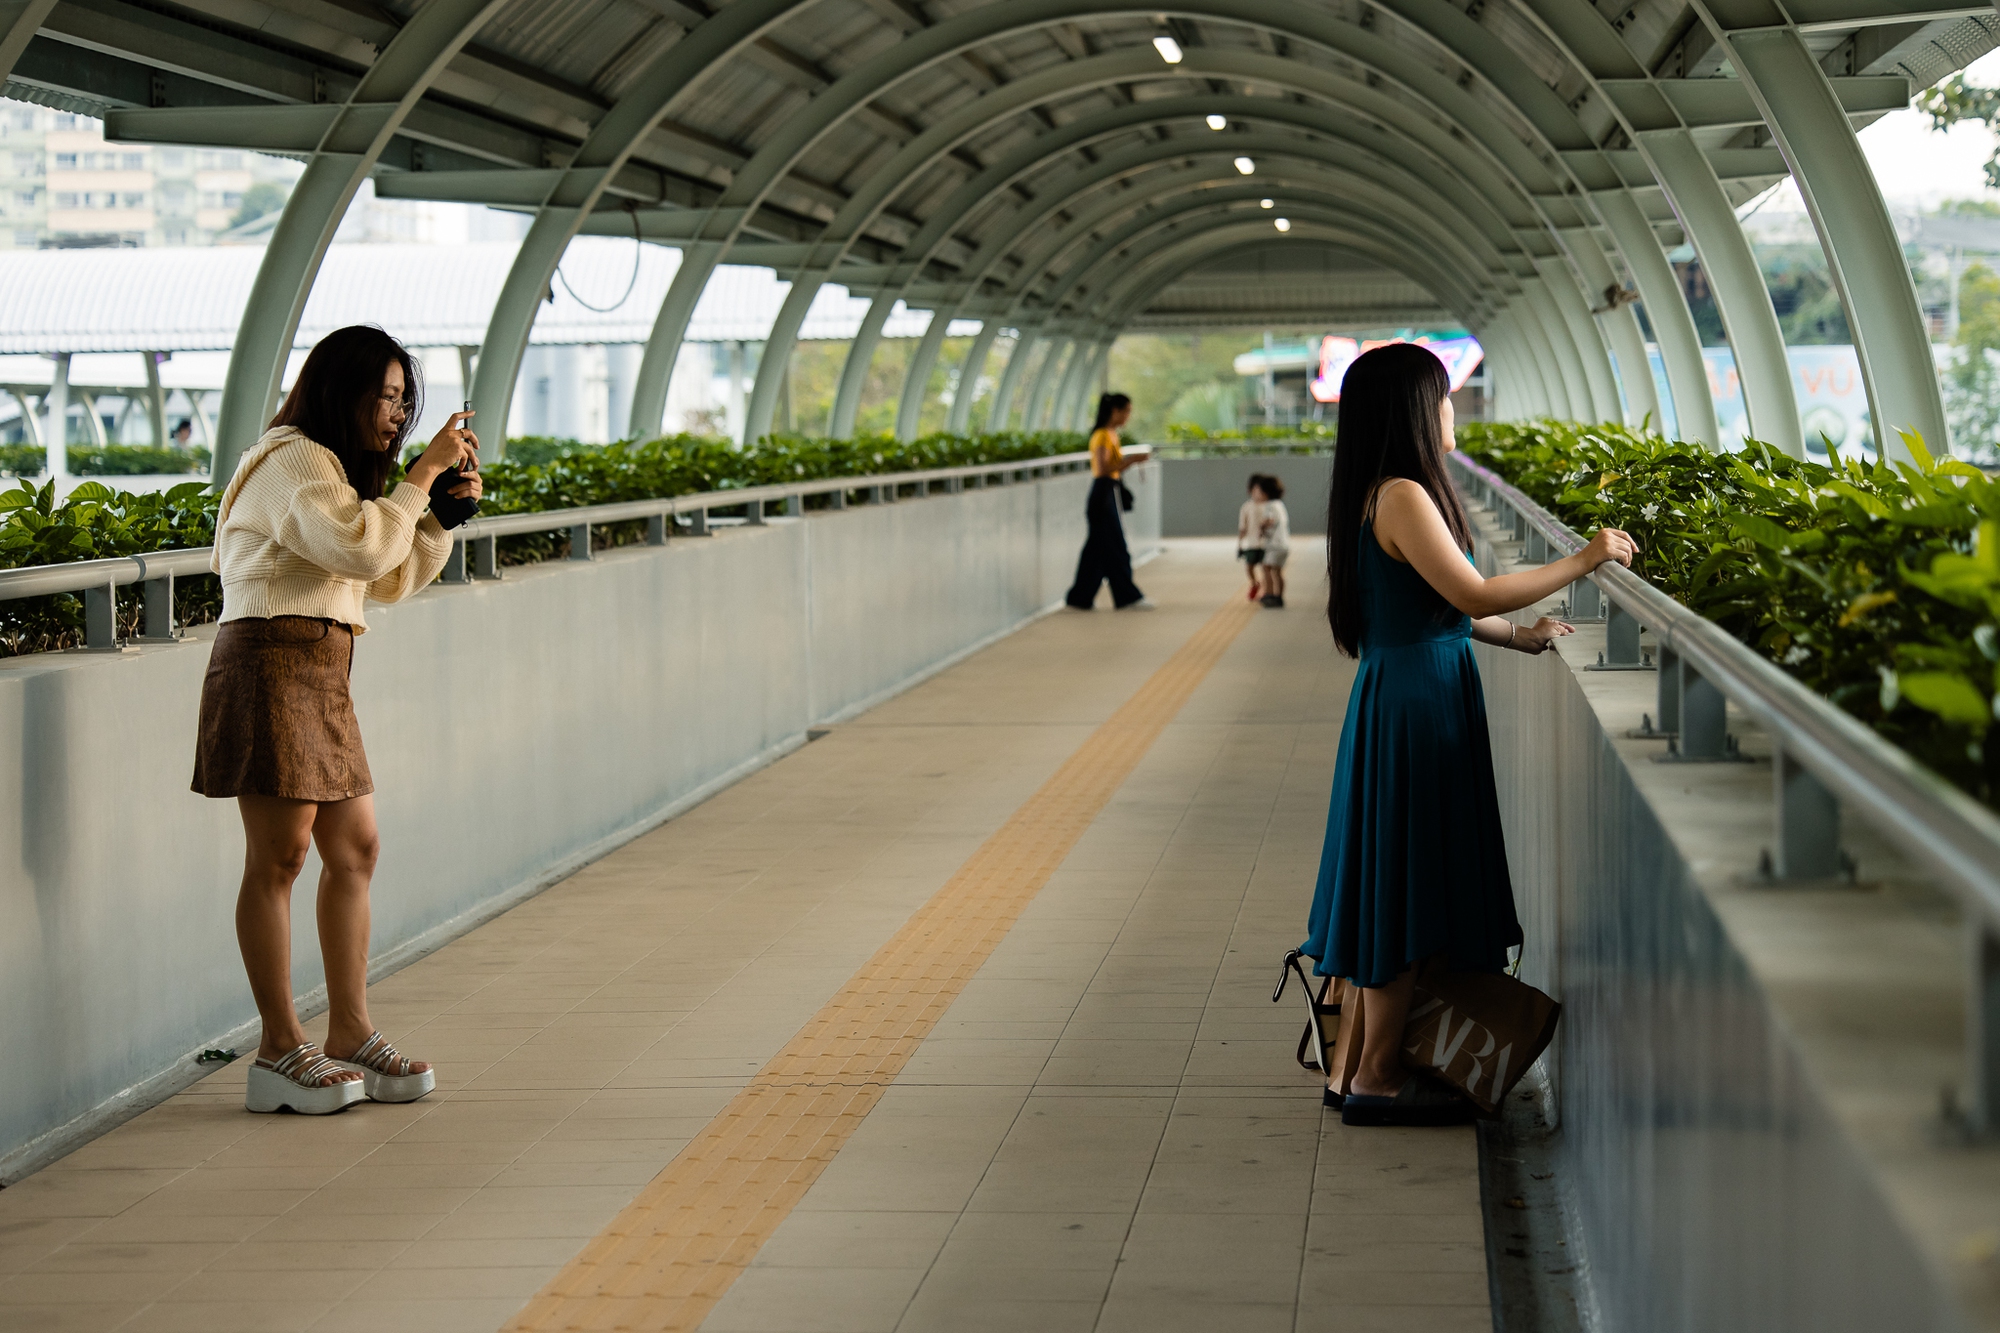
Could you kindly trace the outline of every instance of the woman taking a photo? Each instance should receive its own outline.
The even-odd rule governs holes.
[[[379,848],[370,774],[349,693],[355,637],[364,632],[363,601],[398,602],[432,583],[445,564],[451,541],[428,509],[431,486],[452,466],[465,464],[465,477],[449,493],[478,499],[477,439],[455,412],[393,490],[384,490],[420,406],[418,366],[404,347],[378,328],[355,326],[336,331],[314,347],[270,428],[242,458],[221,499],[212,567],[221,577],[225,602],[203,686],[193,789],[206,796],[237,798],[246,834],[246,858],[236,914],[239,944],[262,1023],[259,1055],[248,1072],[246,1106],[253,1111],[334,1112],[358,1100],[411,1101],[435,1087],[431,1067],[399,1055],[369,1020],[365,992],[370,923],[369,886]],[[289,957],[291,889],[313,844],[322,856],[316,915],[331,1005],[325,1052],[308,1040],[294,1009]]]
[[[1093,480],[1086,504],[1088,531],[1075,580],[1065,599],[1068,606],[1078,610],[1092,610],[1100,584],[1109,580],[1115,610],[1151,609],[1154,605],[1133,582],[1130,557],[1119,516],[1123,491],[1122,473],[1130,462],[1121,449],[1118,431],[1131,418],[1131,399],[1125,394],[1108,393],[1101,396],[1089,445]]]
[[[1470,640],[1538,655],[1573,628],[1549,617],[1523,627],[1504,615],[1551,595],[1610,559],[1629,565],[1635,544],[1620,530],[1600,530],[1585,550],[1535,570],[1484,579],[1471,561],[1471,527],[1445,472],[1455,424],[1446,371],[1435,355],[1414,344],[1392,344],[1362,354],[1344,375],[1328,520],[1329,621],[1339,651],[1360,659],[1341,736],[1321,868],[1302,952],[1316,959],[1315,972],[1348,979],[1341,1040],[1325,1099],[1354,1126],[1461,1123],[1473,1110],[1456,1092],[1403,1064],[1401,1041],[1418,966],[1434,960],[1454,970],[1498,972],[1524,937],[1514,907],[1494,781],[1481,683]]]

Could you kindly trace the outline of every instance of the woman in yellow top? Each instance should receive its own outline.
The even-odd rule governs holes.
[[[1133,582],[1130,557],[1120,522],[1121,473],[1130,463],[1121,447],[1117,430],[1131,417],[1131,400],[1126,394],[1102,394],[1089,443],[1093,480],[1086,507],[1088,534],[1079,562],[1076,578],[1065,599],[1070,608],[1091,611],[1100,585],[1109,580],[1115,610],[1152,609],[1154,605]]]
[[[377,327],[353,326],[331,333],[314,347],[271,427],[243,456],[221,499],[213,567],[222,580],[223,606],[202,689],[193,789],[206,796],[237,799],[246,833],[246,859],[236,912],[239,944],[263,1027],[258,1054],[247,1074],[246,1107],[253,1111],[335,1112],[360,1099],[413,1101],[436,1086],[431,1066],[400,1055],[369,1019],[365,993],[370,929],[369,889],[379,847],[371,777],[348,690],[356,637],[366,631],[363,602],[400,602],[433,582],[449,554],[451,539],[429,509],[433,485],[444,479],[450,495],[478,500],[477,437],[464,425],[471,412],[454,413],[399,483],[390,485],[397,457],[420,412],[419,366],[397,341]],[[292,886],[314,844],[322,857],[316,911],[330,1004],[325,1050],[309,1040],[294,1009],[290,964]]]

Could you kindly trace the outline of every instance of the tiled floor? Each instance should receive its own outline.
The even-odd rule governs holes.
[[[495,1331],[576,1254],[1242,581],[1221,545],[1191,542],[1142,572],[1160,613],[1051,617],[859,719],[381,984],[375,1017],[407,1049],[442,1066],[441,1091],[410,1107],[365,1106],[330,1120],[245,1115],[237,1065],[0,1194],[0,1329]],[[713,1333],[753,1330],[1452,1330],[1490,1327],[1471,1132],[1346,1131],[1320,1111],[1314,1082],[1292,1064],[1298,1012],[1267,1003],[1279,955],[1302,933],[1349,669],[1334,658],[1310,595],[1312,553],[1301,550],[1293,609],[1259,615],[1222,658],[858,1129],[702,1326]]]

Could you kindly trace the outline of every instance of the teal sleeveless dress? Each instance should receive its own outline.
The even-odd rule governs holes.
[[[1363,621],[1360,659],[1339,744],[1325,844],[1303,952],[1314,959],[1317,974],[1342,976],[1368,988],[1387,984],[1414,961],[1443,953],[1454,970],[1499,972],[1523,935],[1515,910],[1497,801],[1482,686],[1471,646],[1469,617],[1453,609],[1415,569],[1386,555],[1365,522],[1358,538]]]

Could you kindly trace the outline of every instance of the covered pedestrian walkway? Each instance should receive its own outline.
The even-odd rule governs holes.
[[[1300,935],[1351,667],[1330,656],[1312,608],[1272,614],[1243,603],[1230,551],[1216,541],[1179,543],[1142,571],[1157,614],[1049,617],[853,721],[381,982],[372,993],[384,1029],[442,1068],[439,1092],[411,1106],[366,1105],[331,1121],[245,1116],[239,1061],[0,1194],[0,1327],[24,1330],[754,1330],[1484,1330],[1491,1325],[1473,1131],[1344,1130],[1293,1060],[1299,1015],[1268,1000],[1278,958]]]

